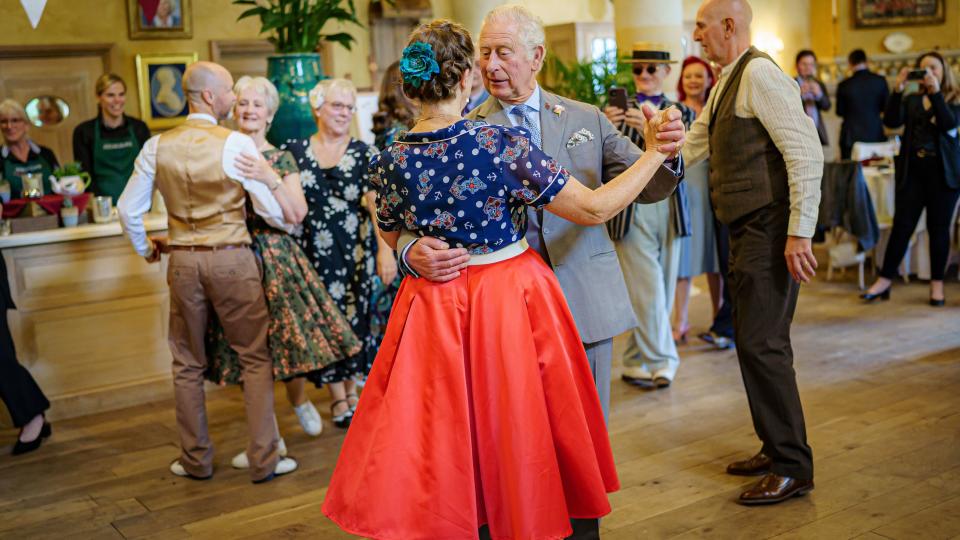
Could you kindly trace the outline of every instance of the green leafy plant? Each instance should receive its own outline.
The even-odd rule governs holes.
[[[636,92],[632,74],[632,64],[621,61],[597,61],[589,60],[565,62],[553,55],[549,55],[546,60],[544,87],[549,91],[559,95],[601,107],[606,104],[607,90],[613,86],[626,88],[628,95]]]
[[[232,4],[253,6],[242,13],[237,20],[257,16],[261,22],[261,33],[269,34],[268,40],[272,43],[278,53],[307,53],[316,52],[321,41],[335,42],[350,50],[355,38],[347,32],[322,34],[321,30],[327,22],[331,20],[363,26],[357,17],[356,7],[353,0],[233,0]]]
[[[71,176],[83,176],[84,174],[81,164],[76,162],[74,163],[68,163],[54,170],[52,174],[58,179]]]

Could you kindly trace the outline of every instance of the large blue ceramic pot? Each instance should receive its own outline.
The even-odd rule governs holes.
[[[268,57],[268,78],[277,88],[280,100],[279,106],[267,138],[273,144],[278,146],[289,139],[309,137],[317,131],[309,101],[309,92],[323,77],[319,53],[291,53]]]

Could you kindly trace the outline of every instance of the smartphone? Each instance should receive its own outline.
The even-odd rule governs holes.
[[[617,87],[613,87],[608,90],[608,106],[617,107],[625,111],[627,110],[628,106],[626,89]]]
[[[916,70],[912,70],[908,72],[906,79],[909,80],[923,80],[928,72],[922,69],[918,69]]]

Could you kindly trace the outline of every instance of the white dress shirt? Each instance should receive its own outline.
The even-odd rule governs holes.
[[[735,104],[735,116],[746,119],[755,118],[760,121],[783,156],[787,170],[790,199],[789,235],[808,238],[813,236],[816,227],[821,194],[820,189],[823,167],[823,153],[816,127],[803,108],[798,84],[767,58],[754,58],[745,67]],[[690,127],[682,154],[689,167],[709,156],[709,123],[718,99],[742,55],[723,68],[717,85],[711,92],[703,112]]]
[[[119,217],[124,230],[131,241],[138,254],[145,256],[151,252],[151,244],[148,242],[142,216],[150,209],[155,180],[157,151],[160,134],[150,138],[144,145],[135,161],[133,173],[117,203]],[[274,228],[289,231],[290,227],[284,221],[281,207],[267,186],[258,181],[243,177],[236,168],[235,161],[238,155],[243,154],[254,156],[260,155],[255,143],[249,136],[236,132],[231,132],[225,143],[222,160],[222,167],[227,176],[239,182],[250,196],[255,212]],[[207,114],[193,113],[186,118],[204,120],[216,124],[215,118]]]

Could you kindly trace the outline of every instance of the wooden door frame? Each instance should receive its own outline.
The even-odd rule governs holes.
[[[83,56],[100,56],[103,62],[105,72],[110,72],[112,65],[111,54],[115,45],[111,43],[96,43],[92,44],[27,45],[5,46],[0,46],[0,60],[13,59],[62,57]]]

